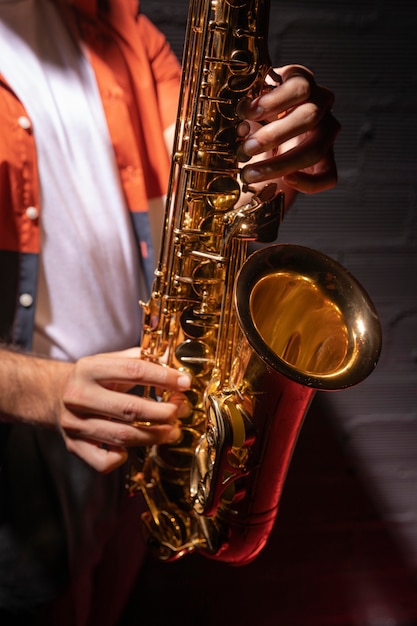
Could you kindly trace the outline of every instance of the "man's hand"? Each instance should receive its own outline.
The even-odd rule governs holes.
[[[282,77],[282,85],[269,80],[272,89],[252,101],[246,99],[240,103],[238,110],[243,120],[238,130],[242,140],[238,153],[242,161],[254,157],[242,170],[242,177],[244,182],[251,185],[268,180],[280,178],[291,195],[291,190],[307,193],[315,193],[333,187],[337,181],[337,172],[333,150],[334,141],[341,127],[331,113],[334,97],[332,92],[316,83],[312,72],[303,66],[291,65],[273,70]]]
[[[127,457],[127,448],[170,442],[177,440],[180,434],[178,420],[188,409],[183,392],[189,388],[190,377],[174,369],[140,360],[140,349],[133,348],[125,351],[85,357],[73,364],[53,361],[5,350],[0,350],[0,373],[1,377],[0,414],[3,420],[59,428],[68,450],[76,454],[100,472],[109,472],[124,463]],[[159,402],[125,393],[136,385],[152,386],[171,392],[167,402]]]
[[[185,399],[181,392],[189,388],[190,378],[174,369],[140,360],[140,349],[132,349],[120,352],[98,355],[81,359],[75,364],[63,388],[61,405],[59,413],[59,425],[68,449],[81,457],[100,471],[108,471],[121,464],[126,460],[128,447],[136,447],[176,441],[180,435],[178,420],[185,405]],[[126,393],[121,389],[131,388],[137,384],[172,391],[168,402],[160,402]]]

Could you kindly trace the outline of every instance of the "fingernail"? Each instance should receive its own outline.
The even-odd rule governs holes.
[[[240,144],[237,149],[236,152],[236,156],[237,160],[241,163],[245,163],[249,161],[252,157],[246,154],[243,149],[242,144]]]
[[[261,151],[261,149],[259,143],[256,139],[251,138],[243,142],[242,147],[243,151],[249,156],[253,156]]]
[[[252,101],[246,97],[241,99],[237,105],[236,110],[238,116],[242,119],[248,118],[253,120],[257,119],[261,119],[264,114],[264,108],[258,104],[259,98]]]
[[[261,173],[258,169],[248,166],[243,169],[241,173],[244,182],[248,184],[256,182],[258,182],[263,179],[262,178]]]
[[[253,119],[261,119],[264,113],[264,109],[255,102],[251,102],[250,109],[250,118]]]
[[[191,406],[188,402],[184,401],[178,405],[177,412],[178,417],[181,418],[187,417],[191,414],[192,410]]]
[[[249,98],[245,97],[244,97],[237,103],[236,110],[237,115],[242,119],[244,119],[245,118],[247,113],[246,112],[247,110],[250,106],[250,102]]]
[[[246,120],[239,123],[236,130],[237,132],[237,137],[242,138],[246,137],[249,133],[251,128],[249,123]]]
[[[182,435],[181,430],[180,428],[173,428],[169,434],[167,436],[166,441],[169,443],[173,443],[179,441]]]
[[[190,388],[191,383],[191,379],[190,376],[186,375],[181,375],[177,380],[177,385],[178,389],[182,390],[186,390]]]

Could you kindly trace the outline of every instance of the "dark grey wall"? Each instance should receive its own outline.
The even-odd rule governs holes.
[[[376,371],[366,382],[351,390],[326,396],[324,401],[354,467],[363,480],[378,512],[389,526],[403,550],[404,557],[415,572],[417,565],[417,192],[416,150],[417,142],[417,73],[416,68],[417,4],[406,0],[394,2],[360,0],[279,2],[272,0],[270,35],[270,52],[275,64],[302,63],[314,70],[317,81],[330,87],[336,94],[334,113],[343,126],[336,147],[340,183],[335,189],[312,197],[300,196],[281,229],[280,241],[299,243],[320,249],[341,261],[363,284],[373,298],[381,318],[384,340],[382,356]],[[142,8],[166,33],[176,51],[180,53],[188,2],[184,0],[164,1],[142,0]],[[354,623],[380,626],[404,622],[369,620]]]

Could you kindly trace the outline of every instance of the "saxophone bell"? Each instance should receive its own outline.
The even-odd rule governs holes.
[[[207,428],[196,449],[194,470],[191,474],[191,492],[197,514],[209,516],[216,514],[219,532],[223,532],[222,546],[214,558],[241,565],[250,562],[264,546],[274,523],[284,482],[299,432],[316,390],[335,391],[355,385],[368,376],[377,363],[381,344],[381,331],[375,308],[363,288],[340,264],[318,251],[295,245],[276,245],[256,251],[242,267],[237,278],[234,296],[236,312],[242,333],[228,388],[208,395]]]

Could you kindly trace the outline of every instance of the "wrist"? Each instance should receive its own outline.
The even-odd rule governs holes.
[[[11,422],[32,423],[51,427],[55,427],[57,416],[60,410],[63,387],[73,366],[72,364],[53,360],[3,348],[0,352],[0,415],[2,420]]]

